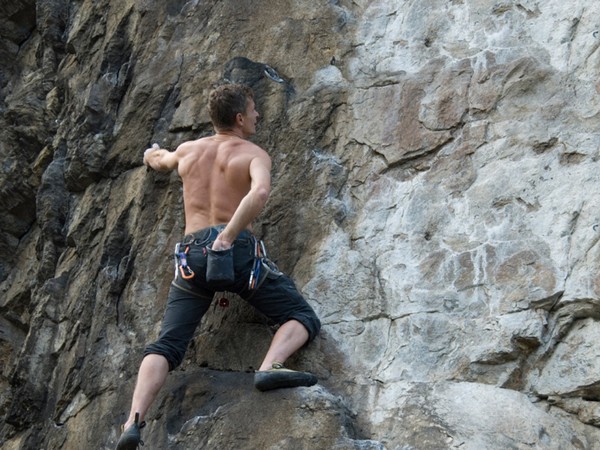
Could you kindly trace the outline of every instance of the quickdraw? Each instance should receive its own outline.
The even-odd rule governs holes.
[[[181,244],[177,242],[175,249],[175,259],[176,257],[175,269],[176,271],[175,276],[177,276],[177,269],[180,273],[182,278],[187,280],[192,279],[195,275],[194,271],[187,265],[187,254],[189,251],[190,246],[187,244],[182,252],[181,248]]]
[[[248,286],[249,290],[253,290],[258,287],[257,284],[259,284],[260,277],[260,273],[262,264],[261,260],[264,253],[264,245],[262,245],[262,241],[255,239],[255,255],[253,268],[250,274],[249,282]]]
[[[267,276],[278,277],[282,275],[275,264],[268,257],[264,244],[262,240],[255,239],[255,255],[253,268],[250,274],[249,282],[248,286],[249,290],[253,290],[258,289]]]

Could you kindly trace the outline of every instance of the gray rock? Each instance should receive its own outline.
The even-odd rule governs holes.
[[[484,1],[221,2],[217,1],[69,2],[61,0],[19,0],[0,6],[0,157],[0,417],[0,446],[9,450],[40,448],[114,448],[130,399],[143,347],[157,336],[172,269],[171,250],[182,234],[181,185],[176,175],[146,172],[141,163],[143,150],[155,141],[167,148],[211,132],[205,100],[213,84],[229,79],[251,84],[262,119],[254,141],[272,154],[274,183],[271,198],[256,227],[281,269],[291,274],[324,323],[321,336],[288,363],[319,375],[318,387],[260,393],[252,388],[251,375],[266,350],[273,330],[263,317],[234,297],[227,308],[211,308],[186,357],[149,413],[144,435],[148,448],[451,449],[600,449],[600,369],[598,361],[600,198],[598,115],[600,111],[598,2]]]

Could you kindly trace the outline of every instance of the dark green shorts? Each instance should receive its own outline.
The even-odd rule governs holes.
[[[183,360],[185,353],[197,327],[210,305],[216,292],[226,291],[235,293],[255,307],[260,312],[277,324],[282,324],[290,320],[296,320],[305,326],[311,341],[318,334],[321,324],[314,311],[299,292],[291,279],[284,274],[267,276],[258,289],[249,289],[250,274],[255,261],[255,238],[247,229],[241,233],[233,244],[233,251],[235,280],[231,282],[206,282],[207,255],[206,246],[210,247],[223,226],[207,228],[186,236],[181,247],[190,246],[186,255],[188,267],[196,274],[190,279],[184,279],[178,269],[170,288],[167,305],[160,333],[159,339],[146,347],[144,354],[161,354],[168,360],[170,370],[175,369]]]

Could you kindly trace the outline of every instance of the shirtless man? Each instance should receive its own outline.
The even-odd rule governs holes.
[[[157,171],[169,171],[177,169],[183,183],[183,198],[185,213],[185,236],[179,245],[178,271],[171,285],[159,339],[146,347],[139,371],[128,420],[123,426],[124,431],[117,445],[117,450],[134,450],[141,443],[140,430],[145,424],[144,417],[165,381],[168,373],[181,364],[190,340],[217,291],[235,292],[279,325],[265,357],[255,375],[255,387],[260,390],[313,385],[318,381],[313,374],[289,370],[282,366],[286,359],[316,336],[320,329],[320,322],[313,310],[298,292],[290,278],[276,270],[264,254],[264,246],[252,233],[251,223],[263,209],[270,193],[271,160],[266,151],[245,139],[256,133],[257,114],[252,91],[243,85],[228,84],[213,90],[209,100],[209,113],[216,133],[212,136],[181,144],[173,153],[155,145],[144,153],[143,164]],[[211,250],[233,255],[233,280],[208,281],[206,276]]]

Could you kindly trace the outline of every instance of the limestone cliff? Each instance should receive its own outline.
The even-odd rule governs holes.
[[[149,415],[144,437],[148,449],[180,449],[600,449],[600,243],[600,81],[600,4],[595,0],[457,0],[201,1],[16,0],[0,5],[0,347],[0,444],[3,449],[113,449],[126,413],[143,347],[156,337],[172,272],[171,249],[182,233],[181,187],[177,176],[146,172],[141,163],[143,151],[154,141],[167,148],[211,132],[205,104],[212,84],[224,80],[248,83],[255,90],[262,119],[254,141],[273,155],[275,188],[257,227],[281,268],[291,274],[324,323],[322,335],[289,363],[319,375],[318,387],[260,393],[252,388],[252,375],[271,338],[269,323],[234,297],[226,309],[215,304],[197,334],[183,366],[174,373]]]

